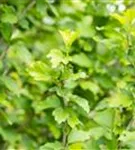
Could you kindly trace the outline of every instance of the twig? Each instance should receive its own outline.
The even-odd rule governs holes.
[[[66,147],[67,143],[67,123],[65,121],[63,129],[63,135],[62,142],[64,147]]]

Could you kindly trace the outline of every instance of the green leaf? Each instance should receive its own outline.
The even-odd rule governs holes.
[[[100,111],[95,113],[94,118],[93,116],[94,121],[98,123],[99,125],[104,126],[110,128],[112,127],[114,119],[114,110],[112,109],[105,109],[107,110]]]
[[[108,102],[110,107],[120,107],[120,106],[124,107],[128,107],[132,104],[132,100],[131,97],[124,92],[119,92],[112,94],[111,98],[108,98]]]
[[[13,123],[8,114],[1,110],[0,109],[0,114],[3,118],[4,122],[5,121],[10,125],[14,124]],[[6,107],[10,107],[10,104],[6,104],[6,99],[5,102],[1,103],[1,106],[3,103],[3,106],[6,105]]]
[[[14,142],[18,142],[16,141],[20,140],[20,135],[13,129],[9,127],[8,128],[4,128],[0,127],[0,134],[2,135],[3,139],[7,141],[11,144],[12,144],[12,145],[16,143]]]
[[[124,142],[135,140],[135,131],[123,131],[123,132],[120,137],[119,139]]]
[[[84,150],[82,149],[84,144],[80,142],[78,142],[76,143],[71,144],[68,148],[70,149],[68,150]]]
[[[72,62],[82,67],[86,67],[87,68],[91,67],[92,64],[90,60],[87,55],[83,53],[78,53],[80,54],[76,54],[72,56]]]
[[[73,42],[77,39],[78,35],[78,32],[68,30],[64,30],[64,31],[61,30],[59,31],[62,37],[64,42],[67,47],[71,46]]]
[[[57,96],[53,95],[46,98],[46,99],[39,102],[38,101],[34,103],[33,102],[33,106],[37,113],[41,112],[43,110],[51,108],[56,108],[60,106],[61,105],[60,100]]]
[[[104,99],[97,104],[95,110],[98,111],[105,109],[109,107],[108,104],[108,102],[106,98]]]
[[[64,55],[63,54],[60,50],[54,49],[52,50],[51,50],[49,54],[48,53],[47,57],[50,58],[52,65],[53,69],[54,68],[58,67],[61,62],[63,62],[64,59]]]
[[[21,88],[17,83],[17,82],[10,77],[3,76],[3,77],[0,78],[0,79],[4,84],[7,88],[9,90],[16,95],[18,95],[19,96],[21,92]]]
[[[22,19],[19,21],[19,25],[24,29],[29,29],[29,23],[26,19]]]
[[[133,149],[134,147],[135,149],[135,143],[134,145],[135,141],[135,131],[122,131],[124,132],[120,135],[119,139],[122,143],[124,145],[129,147]]]
[[[70,111],[70,116],[67,121],[70,127],[73,128],[80,123],[80,122],[75,113],[71,112]]]
[[[59,14],[56,8],[57,7],[55,7],[52,5],[48,3],[49,7],[53,14],[57,17],[59,17]]]
[[[87,89],[91,91],[95,94],[99,93],[100,89],[98,85],[95,83],[91,81],[82,81],[81,83],[80,81],[80,85],[84,90],[88,90]]]
[[[105,129],[101,127],[95,127],[89,130],[89,135],[96,140],[97,140],[101,137],[104,136],[105,133]]]
[[[56,141],[57,142],[51,143],[47,143],[41,146],[40,146],[39,150],[63,150],[64,149],[62,144],[61,143]]]
[[[70,133],[68,137],[68,143],[72,143],[81,142],[88,140],[90,137],[88,132],[86,131],[79,130],[73,129]]]
[[[56,127],[56,124],[54,122],[53,120],[53,122],[49,122],[48,125],[49,129],[54,137],[55,139],[59,139],[60,138],[62,133],[60,127],[59,129],[57,125]]]
[[[91,25],[93,20],[92,17],[93,16],[88,15],[90,16],[84,16],[81,21],[77,23],[78,30],[79,30],[81,38],[82,37],[89,38],[94,36],[96,32],[95,31],[94,27]]]
[[[8,23],[12,24],[17,23],[18,20],[16,15],[15,12],[14,8],[11,6],[5,5],[1,5],[1,7],[0,7],[3,12],[1,16],[1,21],[4,23]]]
[[[69,57],[65,57],[63,53],[61,53],[63,52],[57,49],[53,49],[53,51],[52,49],[48,55],[47,54],[48,59],[49,57],[52,64],[52,67],[55,68],[57,68],[60,64],[61,63],[65,64],[66,65],[69,61],[71,58]]]
[[[12,26],[10,24],[6,23],[2,23],[1,25],[0,23],[0,30],[4,39],[7,41],[9,41],[12,34]]]
[[[32,57],[31,53],[30,53],[28,48],[25,46],[23,42],[17,42],[14,44],[10,47],[9,46],[8,58],[12,59],[13,62],[17,61],[17,63],[30,64],[32,61]]]
[[[56,108],[53,112],[54,113],[52,113],[55,119],[58,123],[58,124],[62,124],[61,123],[66,121],[68,119],[69,115],[69,114],[65,108],[64,110],[61,106],[60,108]]]
[[[86,142],[85,143],[83,149],[84,150],[89,150],[87,149],[92,150],[102,150],[98,147],[100,146],[98,142],[99,141],[97,141],[92,138]],[[104,150],[104,149],[103,148],[103,150]]]
[[[45,15],[47,7],[46,8],[46,4],[44,0],[39,0],[37,1],[36,2],[36,8],[37,12],[39,12],[43,17]]]
[[[124,15],[115,14],[111,15],[116,19],[123,25],[127,24],[128,25],[132,25],[133,21],[135,17],[135,9],[134,8],[128,9],[122,14]]]
[[[44,63],[40,61],[35,62],[31,63],[28,69],[27,70],[30,76],[33,77],[34,80],[39,81],[47,81],[51,80],[51,75],[50,77],[51,74],[49,66],[48,66]]]
[[[60,100],[57,96],[53,95],[48,97],[47,97],[45,101],[44,100],[45,109],[48,108],[55,108],[60,106]]]
[[[1,18],[1,21],[5,23],[8,23],[13,24],[17,22],[17,16],[16,18],[15,14],[11,14],[7,13],[8,14],[3,14]]]
[[[70,101],[72,101],[76,103],[78,105],[84,109],[85,112],[86,110],[87,114],[90,110],[90,108],[87,100],[83,98],[76,95],[70,95],[69,97]]]

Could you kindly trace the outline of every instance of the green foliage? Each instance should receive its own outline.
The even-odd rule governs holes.
[[[134,0],[1,0],[0,3],[0,150],[129,150],[135,149],[135,77],[135,4]]]

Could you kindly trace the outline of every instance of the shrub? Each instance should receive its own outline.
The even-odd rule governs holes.
[[[0,42],[1,45],[0,50],[0,107],[0,149],[5,150],[33,150],[37,149],[42,150],[110,150],[135,149],[135,110],[134,106],[135,94],[135,83],[134,79],[135,75],[135,8],[135,4],[134,0],[101,0],[7,0],[1,0],[0,5],[0,33],[1,37]]]

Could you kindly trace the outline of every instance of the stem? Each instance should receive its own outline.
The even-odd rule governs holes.
[[[70,48],[68,45],[66,48],[66,56],[68,57],[69,56],[69,52]]]
[[[67,146],[67,137],[68,133],[67,128],[68,126],[66,121],[63,126],[63,133],[62,142],[65,149]]]
[[[63,133],[63,139],[62,139],[62,143],[63,143],[64,147],[66,146],[67,136],[65,133]],[[63,131],[64,132],[64,131]]]
[[[135,66],[134,62],[131,61],[129,57],[131,53],[132,49],[132,46],[131,35],[127,33],[127,37],[126,35],[127,39],[127,58],[130,63],[131,64],[134,69],[135,67]]]
[[[132,46],[131,38],[129,34],[127,32],[127,53],[129,54],[130,51]]]
[[[65,149],[67,145],[67,129],[68,125],[67,122],[64,122],[63,129],[63,135],[62,142]],[[66,108],[68,104],[67,103],[65,99],[63,97],[64,103],[64,107]]]

